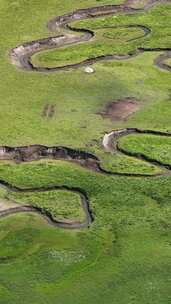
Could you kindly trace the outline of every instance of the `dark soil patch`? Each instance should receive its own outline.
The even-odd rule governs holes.
[[[99,113],[103,118],[108,118],[113,121],[118,120],[125,120],[129,116],[138,110],[139,106],[135,98],[129,97],[125,97],[127,98],[122,99],[109,103],[103,111]]]

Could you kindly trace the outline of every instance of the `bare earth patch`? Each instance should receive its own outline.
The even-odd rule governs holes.
[[[0,212],[11,209],[18,207],[18,204],[7,200],[5,199],[0,199]]]
[[[108,118],[113,121],[118,120],[125,120],[129,116],[134,113],[139,109],[139,106],[135,99],[136,98],[129,97],[125,97],[127,98],[122,99],[109,103],[103,111],[99,113],[103,118]]]

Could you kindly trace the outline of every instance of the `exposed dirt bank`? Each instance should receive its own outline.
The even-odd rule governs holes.
[[[30,145],[32,146],[14,147],[0,146],[0,160],[11,160],[17,163],[37,161],[42,159],[63,160],[76,163],[87,169],[104,174],[111,175],[124,176],[137,177],[141,177],[154,176],[154,174],[145,174],[129,173],[111,172],[101,168],[100,161],[95,155],[82,151],[65,147],[50,147],[39,145]],[[110,134],[106,134],[103,139],[103,146],[106,147],[106,152],[110,145],[109,137],[110,139]],[[113,130],[111,133],[111,137],[113,137]],[[156,174],[157,177],[160,174]],[[106,144],[104,143],[106,139]]]
[[[123,176],[138,177],[144,177],[149,176],[154,177],[154,174],[144,174],[128,173],[112,172],[102,169],[100,164],[100,160],[96,156],[92,154],[87,152],[69,148],[56,146],[54,147],[49,147],[41,145],[32,145],[30,146],[13,147],[3,146],[0,147],[0,160],[11,160],[17,163],[37,161],[43,159],[62,160],[76,163],[86,168],[103,174]],[[103,138],[102,145],[106,152],[121,152],[126,155],[133,156],[138,159],[144,159],[146,162],[155,164],[156,166],[171,170],[171,166],[167,164],[160,163],[150,159],[148,159],[144,156],[137,154],[131,155],[126,151],[121,151],[118,145],[118,141],[121,136],[125,136],[132,133],[149,134],[167,137],[171,137],[171,133],[149,130],[142,130],[135,128],[127,128],[125,129],[115,130],[105,134]]]

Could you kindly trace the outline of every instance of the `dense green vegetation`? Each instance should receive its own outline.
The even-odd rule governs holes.
[[[11,193],[8,197],[14,201],[23,204],[25,204],[40,208],[41,209],[46,212],[51,214],[54,220],[59,221],[78,221],[82,222],[84,219],[84,213],[81,204],[79,195],[70,191],[58,190],[56,191],[37,192],[23,193]]]
[[[29,189],[67,186],[82,189],[87,195],[94,220],[90,228],[70,230],[51,227],[39,215],[30,213],[11,215],[5,218],[0,218],[0,304],[105,304],[169,304],[171,299],[170,275],[171,269],[171,179],[170,174],[156,177],[137,177],[115,176],[96,173],[75,164],[63,161],[42,160],[28,163],[0,162],[0,180],[22,189]],[[162,52],[147,52],[127,60],[96,63],[93,67],[95,72],[87,75],[83,68],[64,72],[47,74],[22,71],[11,65],[8,54],[10,49],[20,44],[40,38],[49,37],[49,33],[45,26],[47,21],[57,15],[61,15],[79,8],[108,4],[116,4],[122,1],[106,0],[71,0],[40,0],[0,0],[0,45],[0,68],[1,72],[0,95],[1,112],[0,145],[9,145],[14,146],[31,144],[62,145],[90,152],[99,157],[102,168],[113,172],[154,174],[163,172],[160,168],[143,161],[117,153],[105,153],[102,147],[102,139],[105,133],[115,129],[133,127],[171,132],[171,123],[170,90],[171,74],[154,66],[154,60]],[[171,47],[170,33],[171,7],[169,3],[156,6],[144,13],[133,15],[124,15],[90,19],[70,24],[75,27],[89,28],[97,34],[91,42],[41,53],[33,58],[44,64],[54,65],[74,62],[108,52],[123,54],[141,47]],[[83,215],[79,196],[71,191],[47,191],[36,193],[30,192],[18,193],[0,188],[0,199],[37,206],[51,213],[55,219],[82,219]],[[119,139],[119,146],[131,153],[140,153],[163,163],[170,163],[170,155],[171,139],[157,136],[133,134]],[[135,97],[140,109],[126,120],[112,121],[99,115],[109,103],[127,97]],[[142,36],[142,30],[136,27],[138,23],[152,29],[151,35],[135,40],[130,39]],[[54,117],[48,118],[43,116],[44,109],[47,104],[55,107]],[[128,28],[130,24],[135,27]]]
[[[156,160],[164,164],[171,164],[171,138],[167,137],[163,137],[150,135],[137,135],[133,134],[128,136],[127,136],[120,139],[120,143],[119,146],[129,152],[135,154],[133,153],[141,154],[147,156],[152,159]]]
[[[110,172],[114,172],[119,173],[117,172],[126,173],[136,173],[151,174],[161,173],[162,171],[163,170],[151,164],[144,161],[133,158],[117,153],[112,154],[99,151],[95,152],[100,158],[102,161],[102,168]]]

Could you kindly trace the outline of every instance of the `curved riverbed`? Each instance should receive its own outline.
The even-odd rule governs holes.
[[[138,48],[133,52],[129,53],[126,55],[115,55],[109,54],[87,59],[79,63],[53,67],[46,67],[36,66],[31,62],[31,58],[34,54],[51,49],[57,49],[62,47],[90,41],[94,36],[94,32],[87,29],[78,29],[71,27],[70,23],[75,21],[100,17],[102,16],[122,14],[128,15],[129,14],[134,14],[149,10],[152,6],[169,1],[165,0],[156,0],[154,1],[147,1],[143,8],[139,9],[133,8],[127,4],[127,2],[120,5],[108,5],[83,9],[79,9],[73,12],[54,18],[48,22],[48,29],[53,32],[57,31],[61,31],[61,35],[51,37],[25,43],[14,48],[10,52],[10,61],[17,67],[28,71],[43,72],[52,72],[63,71],[71,69],[75,69],[83,66],[90,65],[100,61],[113,60],[126,60],[144,52],[164,51],[164,54],[156,59],[154,63],[159,67],[163,69],[170,70],[170,67],[165,63],[162,62],[171,57],[171,48]],[[138,39],[146,36],[152,31],[147,26],[137,24],[139,25],[133,25],[125,26],[125,28],[134,27],[141,28],[144,33],[144,35],[134,39]],[[81,35],[77,36],[79,32]]]

